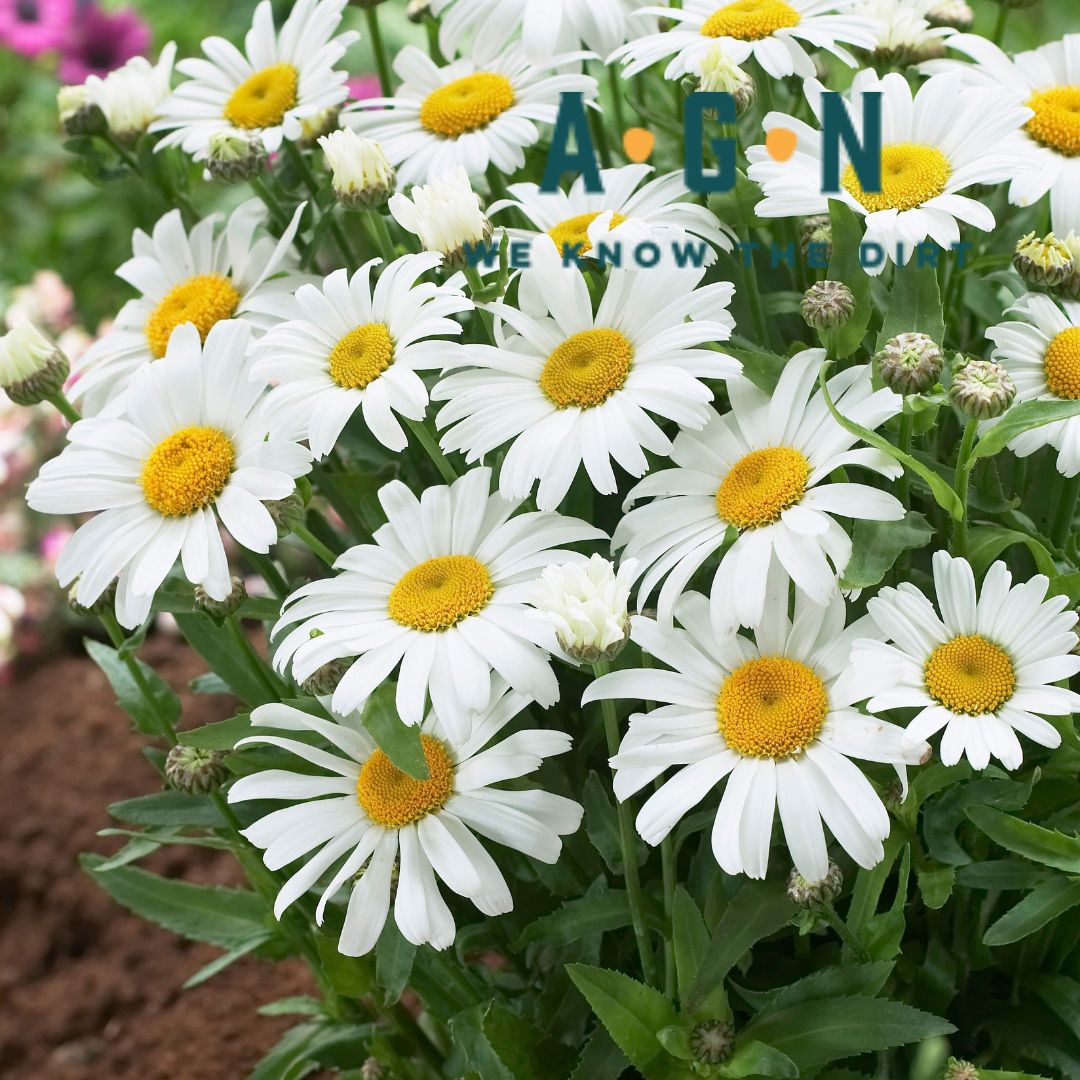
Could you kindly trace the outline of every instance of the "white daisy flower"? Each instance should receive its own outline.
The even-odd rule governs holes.
[[[263,770],[238,779],[227,792],[230,803],[269,799],[289,804],[264,816],[243,832],[273,871],[301,861],[275,898],[276,918],[338,866],[321,893],[315,920],[321,926],[327,904],[346,886],[348,900],[337,948],[345,955],[365,955],[376,945],[393,898],[395,924],[408,942],[444,950],[455,940],[455,921],[441,894],[438,881],[491,917],[512,911],[513,900],[502,873],[478,836],[547,863],[556,863],[562,848],[561,836],[578,830],[583,811],[578,803],[538,788],[506,789],[495,785],[534,773],[546,759],[569,751],[571,736],[556,731],[527,728],[498,740],[499,734],[529,702],[497,681],[471,733],[460,739],[430,711],[421,727],[421,740],[430,778],[420,781],[397,769],[363,728],[336,723],[281,704],[264,705],[252,712],[252,725],[320,737],[330,744],[329,751],[283,735],[254,735],[237,745],[268,744],[285,750],[322,771]]]
[[[851,540],[834,516],[874,520],[900,520],[905,509],[893,495],[865,484],[829,482],[830,474],[839,467],[862,466],[894,479],[902,468],[881,450],[854,447],[858,440],[833,419],[815,385],[824,350],[806,350],[789,360],[771,397],[744,379],[728,383],[731,412],[722,416],[710,410],[710,420],[702,430],[681,432],[671,453],[678,468],[656,472],[628,492],[626,507],[647,496],[653,502],[628,512],[615,531],[612,547],[637,560],[643,577],[638,594],[639,608],[666,576],[658,601],[659,619],[670,624],[677,600],[696,571],[725,544],[732,530],[737,538],[723,554],[712,579],[711,610],[717,636],[739,625],[754,626],[761,620],[769,569],[778,563],[798,588],[818,604],[829,603],[851,555]],[[840,413],[872,431],[901,411],[902,399],[889,389],[874,390],[868,365],[845,369],[828,381],[829,393]]]
[[[131,57],[123,66],[108,73],[104,78],[90,74],[85,83],[86,95],[85,104],[97,105],[105,116],[110,132],[122,140],[129,140],[146,130],[151,121],[159,115],[160,106],[169,93],[176,48],[174,41],[163,46],[156,66],[142,56]]]
[[[131,385],[122,415],[81,420],[69,430],[69,444],[60,456],[46,463],[28,491],[28,504],[38,512],[69,515],[97,512],[97,516],[79,528],[65,546],[55,569],[62,587],[79,578],[77,602],[89,608],[117,577],[116,615],[121,624],[132,629],[147,619],[154,595],[179,556],[185,577],[215,600],[225,600],[233,585],[219,529],[219,522],[240,545],[263,554],[277,541],[277,528],[262,501],[283,499],[295,489],[294,479],[310,471],[310,452],[294,442],[268,438],[259,403],[266,385],[251,381],[246,357],[252,331],[241,321],[228,321],[215,326],[202,346],[196,328],[189,324],[176,328],[164,359],[144,369]]]
[[[940,4],[940,0],[860,0],[852,12],[874,20],[878,25],[873,51],[881,58],[901,63],[909,63],[926,55],[942,54],[944,41],[956,32],[952,26],[933,26],[928,18]]]
[[[407,447],[407,437],[394,413],[416,421],[424,419],[429,394],[417,371],[441,368],[446,361],[446,337],[460,335],[462,326],[449,317],[474,306],[458,288],[419,280],[443,262],[440,255],[427,253],[405,255],[388,264],[372,287],[371,271],[382,260],[370,260],[350,277],[346,268],[331,273],[320,286],[302,285],[294,298],[302,316],[273,328],[254,348],[253,376],[274,385],[266,401],[270,433],[306,439],[317,458],[329,454],[354,411],[361,410],[367,428],[387,449],[400,452]]]
[[[450,264],[460,264],[466,260],[465,249],[485,245],[492,237],[492,226],[464,168],[459,166],[435,178],[427,185],[412,187],[409,197],[399,192],[388,200],[388,210],[401,227],[416,236],[425,250],[442,254]]]
[[[840,176],[841,190],[834,194],[821,193],[821,133],[795,117],[773,112],[765,118],[764,129],[786,128],[796,132],[799,151],[787,162],[776,162],[763,144],[748,149],[749,177],[762,186],[765,196],[755,211],[762,218],[827,214],[830,200],[838,200],[866,219],[865,242],[880,244],[886,258],[867,271],[879,275],[888,261],[907,263],[917,245],[929,238],[946,249],[960,240],[959,220],[987,232],[996,225],[992,211],[983,203],[958,193],[974,185],[1001,183],[1015,174],[1015,162],[1009,140],[1031,113],[1022,106],[1009,105],[990,92],[964,88],[958,75],[933,76],[914,93],[906,79],[896,72],[880,78],[869,68],[857,73],[845,100],[856,130],[862,130],[863,93],[882,93],[882,191],[867,193],[841,147]],[[804,84],[809,105],[820,122],[824,87],[814,78]]]
[[[75,364],[77,380],[71,394],[87,414],[96,414],[107,408],[114,413],[122,407],[119,397],[137,372],[165,355],[174,328],[187,322],[195,325],[204,341],[211,328],[222,320],[239,319],[258,335],[292,314],[292,292],[311,277],[298,271],[298,258],[291,246],[303,209],[301,205],[280,240],[256,233],[265,218],[265,207],[255,198],[234,209],[223,228],[220,214],[204,218],[188,234],[178,210],[169,211],[156,223],[151,237],[138,228],[133,235],[133,257],[119,267],[116,274],[141,294],[123,306],[109,332],[91,345]]]
[[[472,177],[482,176],[490,165],[508,175],[525,165],[524,150],[540,141],[537,123],[554,124],[563,92],[581,92],[588,104],[597,98],[597,81],[590,76],[559,70],[581,59],[581,53],[547,57],[537,66],[526,61],[518,44],[496,55],[486,44],[467,57],[439,67],[419,47],[407,46],[398,53],[393,67],[403,82],[393,98],[374,98],[354,102],[342,113],[341,122],[360,133],[376,139],[398,170],[399,184],[425,183],[460,166]]]
[[[1063,716],[1080,709],[1080,695],[1054,684],[1080,672],[1080,656],[1071,654],[1079,639],[1072,629],[1078,619],[1065,596],[1045,597],[1049,581],[1043,574],[1015,586],[1003,561],[990,566],[979,594],[969,562],[938,550],[932,558],[937,607],[912,583],[882,589],[868,604],[869,616],[892,645],[876,640],[856,640],[851,652],[853,700],[865,700],[871,712],[912,707],[921,709],[907,726],[908,739],[922,741],[944,728],[940,749],[941,762],[951,766],[965,756],[974,768],[983,770],[994,757],[1009,769],[1018,768],[1024,759],[1017,732],[1045,747],[1056,748],[1062,740],[1058,731],[1041,716]]]
[[[1049,192],[1053,227],[1061,235],[1080,228],[1080,34],[1071,34],[1033,50],[1010,57],[989,40],[971,33],[950,37],[948,47],[968,55],[974,63],[951,60],[931,60],[920,66],[925,73],[947,72],[958,75],[966,84],[998,94],[997,110],[1027,107],[1029,119],[1009,145],[1011,163],[1009,198],[1014,205],[1031,206]]]
[[[701,62],[714,44],[719,44],[737,65],[753,57],[770,77],[813,76],[816,68],[807,47],[825,49],[853,68],[857,60],[842,46],[846,44],[872,49],[878,27],[875,21],[849,13],[856,0],[735,0],[725,3],[714,0],[685,0],[680,7],[645,7],[645,14],[662,17],[675,23],[671,30],[644,35],[617,49],[608,60],[624,63],[623,76],[629,78],[672,55],[664,73],[665,79],[676,80],[688,74],[699,75]]]
[[[521,274],[519,310],[499,302],[487,306],[502,321],[496,323],[497,346],[462,346],[460,363],[470,366],[443,379],[432,391],[433,400],[448,400],[437,416],[438,427],[450,427],[441,439],[444,450],[462,450],[470,463],[513,439],[500,470],[500,491],[506,498],[524,498],[538,479],[537,506],[552,510],[562,502],[582,464],[596,490],[607,495],[618,490],[612,460],[635,477],[649,469],[644,450],[667,456],[673,443],[648,413],[697,429],[707,421],[712,392],[702,379],[730,379],[742,370],[738,361],[700,345],[727,340],[735,323],[726,309],[735,290],[728,282],[699,286],[705,272],[702,268],[673,269],[662,274],[613,269],[595,315],[584,275],[578,268],[564,269],[552,243],[536,243],[532,253],[532,269]]]
[[[268,153],[278,150],[284,139],[299,140],[303,133],[303,121],[342,104],[347,99],[347,73],[333,67],[360,35],[352,31],[336,34],[347,0],[298,0],[279,32],[275,30],[270,0],[262,0],[255,11],[243,53],[222,37],[205,38],[201,46],[206,59],[184,59],[177,64],[177,70],[188,77],[160,107],[160,117],[149,130],[169,132],[158,142],[159,147],[179,145],[197,161],[206,157],[211,135],[240,132],[260,139]]]
[[[1042,294],[1027,294],[1010,309],[1021,319],[1008,321],[988,329],[985,336],[996,345],[991,359],[1007,368],[1016,387],[1016,401],[1080,399],[1080,304],[1065,300],[1056,301]],[[1058,451],[1057,468],[1064,476],[1073,477],[1080,473],[1080,416],[1043,425],[1020,434],[1008,443],[1009,449],[1019,457],[1027,457],[1044,446],[1051,446]],[[984,431],[999,421],[995,420],[983,424]]]
[[[576,557],[555,545],[605,538],[605,533],[578,519],[540,511],[512,516],[517,504],[490,493],[491,470],[478,467],[449,486],[428,487],[419,500],[401,481],[392,481],[378,495],[389,522],[374,533],[375,543],[353,547],[336,561],[337,577],[308,583],[288,598],[274,633],[292,625],[276,652],[275,665],[282,671],[291,663],[295,679],[302,681],[328,661],[357,656],[335,691],[332,708],[343,715],[362,707],[373,690],[400,665],[396,699],[399,713],[406,724],[420,724],[428,692],[444,726],[457,737],[465,735],[471,715],[486,705],[494,670],[516,690],[547,708],[557,700],[560,691],[547,654],[556,649],[553,629],[528,605],[533,584],[546,565]]]
[[[579,244],[578,255],[587,255],[601,243],[611,250],[622,244],[625,256],[641,242],[655,242],[664,254],[669,256],[673,243],[685,242],[689,233],[726,252],[733,248],[734,233],[719,221],[709,209],[693,202],[680,170],[644,182],[654,170],[647,164],[633,164],[600,171],[601,192],[587,192],[583,177],[576,178],[569,191],[543,192],[532,182],[509,185],[510,198],[491,204],[490,214],[510,208],[519,210],[537,231],[509,229],[510,237],[530,239],[541,232],[551,237],[560,253]],[[707,264],[715,263],[716,253],[708,250]]]
[[[712,832],[713,853],[725,873],[765,877],[776,807],[793,864],[812,883],[827,876],[829,859],[823,823],[857,864],[869,868],[881,861],[890,818],[879,796],[851,758],[893,764],[906,787],[906,766],[927,760],[930,746],[911,742],[902,728],[858,713],[845,686],[851,642],[869,629],[865,618],[845,629],[845,604],[839,595],[824,607],[796,597],[794,622],[788,622],[788,583],[775,573],[754,641],[743,635],[714,635],[705,596],[690,592],[680,599],[676,614],[681,627],[665,627],[643,616],[633,616],[631,637],[642,649],[672,669],[619,670],[594,682],[583,695],[582,704],[606,698],[644,699],[664,703],[650,712],[633,714],[618,753],[612,759],[615,795],[623,802],[673,766],[685,766],[645,801],[637,817],[637,829],[648,844],[656,845],[727,776]]]

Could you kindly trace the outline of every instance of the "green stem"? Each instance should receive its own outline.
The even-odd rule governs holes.
[[[333,567],[337,556],[304,525],[296,525],[293,530],[295,535],[322,561],[329,567]]]
[[[126,636],[112,611],[107,611],[99,617],[114,646],[121,655],[124,662],[144,699],[158,721],[162,738],[171,746],[175,746],[178,740],[170,723],[158,714],[157,702],[150,686],[143,672],[134,657],[125,654]]]
[[[841,939],[845,946],[849,948],[856,962],[863,963],[869,961],[869,956],[861,942],[854,935],[840,916],[831,902],[821,906],[820,911],[823,918]]]
[[[598,110],[589,109],[589,116],[590,127],[597,147],[601,163],[604,169],[610,168],[612,164],[611,151],[608,141],[606,128],[602,114]]]
[[[1059,547],[1063,546],[1068,538],[1074,519],[1080,494],[1080,479],[1072,478],[1066,481],[1065,490],[1062,497],[1059,501],[1051,532],[1051,537],[1054,543]]]
[[[54,394],[49,396],[46,400],[56,408],[71,424],[75,424],[82,418],[80,414],[67,398],[62,391],[58,391]]]
[[[290,217],[263,178],[257,176],[250,179],[252,188],[267,207],[270,214],[278,229],[283,232],[289,225]],[[297,239],[297,246],[303,250],[304,245]]]
[[[245,552],[247,560],[279,600],[284,598],[288,593],[288,583],[268,556],[248,551]]]
[[[228,631],[256,677],[274,701],[281,700],[282,689],[269,674],[263,661],[254,648],[244,632],[240,620],[233,613],[224,620]]]
[[[899,437],[899,449],[906,454],[910,454],[912,442],[914,421],[914,415],[906,410],[901,413]],[[906,468],[897,482],[897,497],[906,508],[909,504],[910,490],[910,480]]]
[[[1010,8],[1002,0],[998,0],[999,8],[994,30],[992,36],[993,43],[1000,46],[1002,43]]]
[[[623,106],[623,81],[620,77],[617,68],[613,65],[606,68],[610,94],[612,101],[616,129],[621,135],[626,130]]]
[[[616,799],[625,885],[629,904],[633,928],[645,982],[651,986],[656,986],[656,975],[653,951],[645,925],[642,891],[637,860],[636,834],[629,800],[623,801]],[[609,756],[613,757],[618,753],[620,739],[614,703],[611,699],[604,699],[600,702]],[[605,660],[592,664],[594,676],[599,678],[608,673],[611,667]]]
[[[968,492],[971,468],[970,455],[974,445],[979,421],[970,418],[965,427],[956,463],[956,492],[962,507],[962,516],[954,525],[954,555],[966,558],[968,531]]]
[[[392,84],[390,68],[381,33],[377,11],[374,6],[365,8],[365,14],[373,48],[382,93],[384,97],[392,96]]]
[[[286,154],[301,176],[310,196],[313,211],[319,211],[319,184],[302,151],[295,141],[286,140],[283,144]],[[322,212],[328,216],[330,231],[344,261],[350,269],[355,268],[358,264],[348,239],[334,213],[335,207],[332,205]]]
[[[660,845],[665,926],[671,927],[674,896],[676,884],[674,842],[670,832],[663,840]],[[669,932],[663,938],[664,962],[664,993],[670,999],[674,999],[676,972],[673,935]],[[662,781],[657,780],[656,785],[657,789],[662,786]]]
[[[406,418],[407,424],[427,453],[447,484],[451,484],[458,479],[458,475],[453,466],[443,453],[436,440],[423,421],[417,421]]]

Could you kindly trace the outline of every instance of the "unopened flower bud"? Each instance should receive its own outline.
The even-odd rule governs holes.
[[[224,599],[218,600],[209,596],[202,585],[197,585],[194,590],[194,602],[196,608],[216,618],[223,619],[234,614],[247,599],[247,591],[243,579],[233,574],[231,581],[231,588],[229,593]]]
[[[716,1065],[725,1063],[733,1056],[735,1045],[734,1027],[727,1021],[715,1019],[703,1021],[695,1025],[690,1035],[690,1049],[697,1061],[709,1065]]]
[[[942,0],[926,13],[926,19],[932,27],[947,27],[955,29],[960,32],[966,32],[970,30],[974,22],[974,13],[967,0]]]
[[[983,420],[999,416],[1009,407],[1015,396],[1015,386],[1009,372],[1001,365],[994,362],[981,360],[970,360],[954,373],[951,391],[951,398],[956,407],[970,419]]]
[[[848,286],[842,282],[827,280],[813,284],[806,292],[800,306],[801,313],[807,324],[817,330],[822,331],[843,326],[850,320],[856,305],[854,296]]]
[[[919,333],[903,333],[889,340],[875,358],[878,363],[883,381],[894,392],[904,395],[923,393],[932,388],[937,382],[943,369],[944,359],[940,348],[929,336]]]
[[[0,386],[14,403],[25,406],[36,405],[61,391],[70,373],[70,364],[63,352],[30,322],[17,324],[0,338]]]
[[[69,588],[67,595],[69,607],[74,614],[81,617],[100,616],[112,610],[114,606],[117,583],[115,578],[91,605],[84,605],[79,603],[77,598],[79,583],[79,579],[76,579]]]
[[[811,882],[794,869],[790,873],[787,885],[787,895],[798,906],[809,909],[831,903],[839,896],[843,882],[842,872],[837,864],[830,860],[827,874],[821,881]]]
[[[949,1057],[942,1080],[980,1080],[980,1070],[973,1063],[952,1057]]]
[[[378,142],[361,136],[351,129],[345,128],[321,137],[318,141],[323,150],[332,173],[332,185],[335,196],[344,205],[351,208],[368,208],[382,206],[394,192],[397,173]]]
[[[753,78],[738,66],[720,44],[714,44],[705,55],[700,63],[698,89],[703,92],[723,92],[731,94],[735,101],[737,115],[741,116],[749,110],[756,97],[756,85]]]
[[[328,696],[334,693],[342,679],[354,662],[355,657],[347,657],[330,661],[320,667],[301,683],[301,688],[305,694],[313,696]]]
[[[340,125],[340,107],[334,106],[322,110],[300,121],[301,127],[301,135],[297,141],[299,146],[306,148],[313,148],[320,139],[338,129]]]
[[[493,228],[482,208],[479,196],[473,191],[468,175],[463,167],[459,166],[449,172],[441,174],[424,186],[415,186],[407,197],[399,192],[390,198],[388,205],[391,214],[405,230],[418,236],[424,250],[443,254],[448,266],[461,268],[466,264],[466,247],[477,247],[491,240]]]
[[[1070,299],[1076,300],[1080,299],[1080,238],[1075,231],[1070,231],[1063,241],[1072,256],[1074,268],[1072,274],[1060,286],[1061,292]]]
[[[431,13],[431,0],[409,0],[406,13],[408,20],[414,23],[422,23]]]
[[[800,247],[804,258],[809,256],[811,245],[821,245],[817,250],[822,251],[826,260],[831,257],[832,245],[832,228],[831,217],[827,214],[806,217],[800,223]]]
[[[364,1062],[361,1068],[360,1073],[361,1080],[380,1080],[385,1075],[385,1071],[380,1061],[374,1057],[368,1057]]]
[[[1055,237],[1052,232],[1040,239],[1032,232],[1021,238],[1016,247],[1013,259],[1013,266],[1027,283],[1036,286],[1055,287],[1067,281],[1074,273],[1076,266],[1073,254],[1068,245]]]
[[[293,533],[296,527],[302,524],[305,518],[306,508],[303,496],[295,490],[284,499],[266,501],[264,505],[269,513],[277,528],[279,541]]]
[[[267,162],[268,156],[261,139],[252,137],[233,131],[213,133],[209,138],[208,153],[203,165],[208,178],[227,183],[236,183],[248,181],[262,172]]]
[[[170,749],[165,762],[165,777],[168,784],[174,789],[191,794],[206,794],[217,790],[228,777],[228,770],[224,763],[224,755],[219,752],[183,745],[176,745]]]
[[[84,85],[61,86],[57,93],[57,107],[60,124],[65,133],[71,136],[103,134],[108,130],[108,123],[104,113],[98,104],[93,101],[89,88]]]

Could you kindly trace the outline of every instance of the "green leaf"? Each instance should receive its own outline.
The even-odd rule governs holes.
[[[566,902],[558,909],[538,919],[529,925],[513,944],[515,951],[538,942],[550,946],[565,945],[589,936],[619,929],[631,925],[632,920],[626,891],[604,889]]]
[[[395,703],[396,685],[391,682],[384,682],[369,698],[363,710],[363,723],[377,744],[395,767],[417,780],[425,780],[430,777],[418,727],[406,725],[398,716]]]
[[[828,280],[844,282],[852,291],[856,304],[854,312],[847,323],[833,333],[835,355],[839,360],[848,357],[860,347],[874,309],[871,293],[871,281],[861,263],[860,250],[863,239],[863,227],[858,217],[845,205],[835,200],[830,202],[830,213],[832,225],[832,253],[829,264]]]
[[[225,824],[217,808],[208,796],[188,794],[180,791],[168,790],[161,792],[125,800],[110,805],[107,810],[111,816],[121,821],[145,826],[194,827],[217,828]]]
[[[582,1052],[572,1076],[570,1080],[619,1080],[630,1064],[626,1057],[604,1028],[600,1026],[593,1029]]]
[[[207,981],[228,967],[237,960],[249,954],[273,938],[273,932],[266,930],[215,958],[186,980],[182,985],[182,989],[190,989]]]
[[[1028,984],[1042,999],[1050,1010],[1062,1020],[1072,1033],[1075,1038],[1080,1039],[1080,982],[1068,976],[1059,974],[1034,975],[1027,980]]]
[[[700,964],[709,947],[710,937],[703,917],[696,903],[685,888],[677,884],[672,903],[672,933],[676,967],[679,998],[684,1004],[688,998]],[[718,1018],[727,1018],[729,1012],[721,985],[721,1009],[717,1013]]]
[[[136,657],[131,657],[131,662],[139,672],[148,693],[144,693],[130,667],[120,656],[117,650],[90,638],[84,638],[85,650],[105,674],[117,698],[117,702],[132,720],[136,730],[145,735],[158,736],[176,724],[181,714],[181,705],[176,693],[153,669]]]
[[[936,270],[933,266],[919,266],[913,258],[907,265],[895,267],[891,288],[889,304],[877,342],[877,349],[881,350],[890,339],[903,333],[916,332],[925,334],[940,346],[944,340],[945,331],[942,306]]]
[[[774,391],[780,376],[788,362],[787,358],[749,344],[744,345],[740,343],[737,347],[730,342],[724,342],[723,351],[741,362],[744,376],[765,392],[770,394]]]
[[[972,527],[969,533],[968,558],[978,578],[1002,552],[1015,545],[1023,545],[1028,548],[1039,572],[1053,578],[1058,576],[1057,566],[1052,555],[1043,544],[1029,534],[995,525],[980,525]]]
[[[1036,769],[1026,784],[1005,779],[985,778],[955,785],[927,806],[924,813],[924,836],[929,853],[939,862],[959,866],[972,862],[971,857],[957,841],[955,833],[967,816],[970,808],[975,805],[992,805],[1005,810],[1018,810],[1024,807],[1030,797],[1032,784],[1039,777]]]
[[[621,973],[583,964],[570,964],[567,970],[574,984],[587,1000],[593,1011],[636,1069],[648,1080],[683,1080],[686,1075],[686,1067],[669,1055],[657,1037],[659,1031],[678,1023],[673,1006],[661,993]]]
[[[972,806],[967,811],[967,815],[974,824],[999,845],[1032,861],[1074,874],[1080,874],[1080,837],[1070,837],[1058,832],[1013,817],[998,810],[984,806]]]
[[[256,1011],[259,1015],[270,1016],[295,1015],[318,1016],[323,1015],[323,1005],[319,1000],[313,997],[304,995],[298,995],[282,998],[259,1007]]]
[[[949,865],[937,865],[929,863],[916,871],[917,882],[924,903],[930,910],[937,910],[944,906],[952,894],[956,879],[956,867]]]
[[[854,996],[875,997],[884,986],[895,965],[893,961],[878,961],[862,964],[847,964],[825,968],[786,986],[766,991],[749,991],[740,987],[738,993],[757,1010],[784,1008],[805,1001]]]
[[[234,949],[267,930],[267,910],[261,899],[248,890],[205,886],[164,878],[134,867],[122,867],[103,872],[99,869],[106,860],[96,855],[87,854],[80,857],[80,864],[113,899],[136,914],[185,938],[208,942],[225,949]]]
[[[242,713],[222,721],[208,724],[178,733],[178,739],[181,744],[207,750],[230,751],[240,739],[250,736],[253,732],[249,713]]]
[[[493,1004],[487,1007],[482,1023],[484,1036],[506,1066],[515,1080],[560,1080],[569,1075],[575,1059],[575,1053],[564,1044],[543,1036],[532,1024],[501,1006]]]
[[[996,455],[1015,437],[1029,430],[1080,415],[1080,400],[1064,401],[1028,401],[1012,406],[995,425],[985,432],[976,444],[971,455],[972,460]]]
[[[273,1048],[259,1063],[247,1080],[300,1080],[321,1068],[322,1057],[337,1048],[349,1050],[349,1058],[364,1059],[367,1043],[376,1033],[375,1026],[323,1022],[304,1022],[287,1031]]]
[[[621,876],[623,872],[623,864],[617,812],[601,780],[595,771],[591,771],[585,783],[582,799],[585,811],[585,826],[587,835],[611,872]]]
[[[748,179],[743,169],[736,169],[736,186],[730,191],[711,194],[708,198],[708,206],[719,219],[733,226],[751,227],[759,224],[755,212],[756,204],[764,198],[760,187]],[[742,259],[742,252],[735,251],[733,258]]]
[[[901,521],[877,521],[857,520],[854,525],[852,540],[852,555],[844,571],[842,586],[846,588],[868,588],[880,583],[903,551],[926,546],[934,536],[934,531],[921,513],[909,510]]]
[[[1018,941],[1039,930],[1053,920],[1080,904],[1080,882],[1061,877],[1057,877],[1036,887],[985,931],[982,941],[989,946],[1002,946]]]
[[[1080,603],[1080,572],[1052,575],[1046,598],[1058,595],[1066,595],[1073,605]]]
[[[393,1005],[400,999],[411,974],[417,947],[404,938],[393,919],[388,919],[376,945],[376,981],[383,989],[384,1004]]]
[[[1011,859],[988,860],[959,867],[957,874],[957,882],[965,888],[984,890],[1027,890],[1041,884],[1053,876],[1053,871],[1034,865],[1026,861]]]
[[[1033,1074],[1025,1072],[1007,1071],[980,1069],[979,1074],[980,1080],[1049,1080],[1051,1079],[1040,1074]]]
[[[205,614],[176,614],[174,618],[184,638],[225,682],[236,696],[249,706],[254,707],[274,700],[269,691],[249,665],[246,659],[239,651],[229,631]]]
[[[904,1004],[885,999],[853,996],[844,998],[806,1001],[758,1016],[743,1032],[743,1037],[764,1042],[786,1054],[802,1069],[809,1069],[859,1054],[894,1047],[953,1032],[955,1028],[945,1020]]]
[[[733,1078],[760,1077],[796,1078],[800,1075],[798,1067],[792,1059],[780,1051],[759,1041],[751,1040],[740,1045],[730,1060],[718,1070],[721,1076]]]
[[[112,856],[105,859],[97,868],[99,872],[103,872],[127,865],[142,858],[159,848],[161,844],[154,838],[140,834],[133,837],[118,851]]]

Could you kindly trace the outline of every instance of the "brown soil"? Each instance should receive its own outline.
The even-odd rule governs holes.
[[[211,947],[183,941],[119,908],[75,864],[79,851],[114,852],[122,841],[95,835],[110,823],[104,808],[115,800],[161,789],[103,676],[89,660],[62,657],[0,690],[0,1076],[15,1080],[240,1080],[294,1020],[257,1016],[258,1006],[281,997],[312,992],[306,969],[294,961],[272,965],[248,957],[197,988],[181,992],[183,982],[219,953]],[[147,644],[142,653],[183,696],[185,726],[222,719],[235,711],[232,700],[187,693],[186,683],[205,667],[187,648],[164,639]],[[225,884],[238,884],[238,871],[227,853],[175,847],[158,853],[143,865],[167,876]]]

